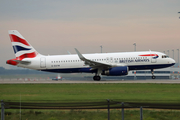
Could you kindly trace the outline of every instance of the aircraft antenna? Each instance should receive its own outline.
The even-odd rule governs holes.
[[[134,45],[134,51],[136,51],[136,43],[132,44]]]
[[[101,48],[101,54],[102,52],[102,45],[100,46]]]

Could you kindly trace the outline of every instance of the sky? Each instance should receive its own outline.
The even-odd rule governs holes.
[[[125,52],[134,51],[134,43],[136,43],[136,50],[139,51],[150,51],[148,50],[163,52],[169,50],[170,52],[170,57],[172,57],[172,50],[175,49],[175,59],[177,62],[177,49],[180,49],[180,14],[177,13],[180,11],[180,0],[87,0],[28,0],[0,0],[0,66],[4,67],[8,69],[11,66],[6,64],[6,60],[15,58],[14,54],[8,33],[8,30],[18,30],[38,52],[44,55],[55,55],[68,54],[67,51],[71,52],[72,54],[76,54],[74,48],[76,48],[82,53],[99,53],[101,50],[100,46],[103,45],[103,52],[109,53],[112,52]]]

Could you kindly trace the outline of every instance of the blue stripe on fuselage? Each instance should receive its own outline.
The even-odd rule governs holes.
[[[174,65],[176,63],[171,63],[173,64],[163,64],[149,65],[139,65],[135,66],[137,65],[132,66],[128,66],[129,68],[129,70],[141,70],[154,69],[159,69],[169,67]]]
[[[98,70],[89,70],[92,68],[68,68],[66,69],[50,69],[40,70],[43,71],[51,72],[60,73],[79,73],[83,72],[88,73],[94,73]]]
[[[65,69],[50,69],[40,70],[43,71],[51,72],[60,73],[82,73],[80,72],[89,73],[95,73],[98,71],[96,70],[89,70],[92,68],[69,68]],[[142,65],[132,66],[128,66],[129,70],[146,70],[155,69],[159,69],[169,67],[174,65],[175,63],[171,64],[166,64],[152,65]]]

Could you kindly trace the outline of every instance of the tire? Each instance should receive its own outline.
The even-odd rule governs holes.
[[[94,76],[93,79],[95,81],[100,81],[101,77],[99,76]]]
[[[155,79],[156,77],[157,76],[152,76],[152,79]]]

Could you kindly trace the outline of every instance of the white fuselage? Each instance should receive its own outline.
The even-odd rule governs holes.
[[[84,57],[89,60],[101,63],[108,64],[112,66],[128,66],[129,70],[137,70],[150,69],[154,69],[163,68],[171,66],[175,64],[175,61],[171,58],[165,57],[164,59],[165,54],[159,52],[151,51],[148,51],[144,52],[132,52],[112,53],[103,53],[87,54],[83,54]],[[80,60],[80,59],[77,54],[71,55],[61,55],[47,56],[39,55],[34,58],[28,58],[22,59],[26,61],[31,61],[31,63],[27,65],[19,64],[18,65],[18,66],[32,69],[45,71],[61,73],[66,73],[85,72],[94,72],[90,70],[90,66],[85,64],[84,61]],[[159,56],[155,59],[154,56],[150,56],[151,54],[155,54]]]

